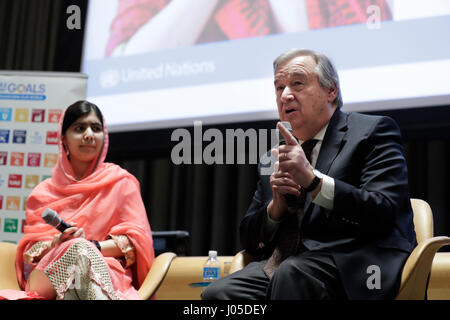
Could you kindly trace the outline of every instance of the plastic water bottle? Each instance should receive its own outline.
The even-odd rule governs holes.
[[[221,275],[221,267],[220,263],[217,258],[217,251],[213,250],[210,250],[208,254],[209,256],[206,262],[204,263],[203,268],[203,281],[206,282],[212,282],[218,279],[220,279]]]

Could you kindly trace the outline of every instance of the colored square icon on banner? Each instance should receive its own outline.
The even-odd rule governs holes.
[[[9,140],[10,130],[6,129],[0,129],[0,143],[9,143]]]
[[[8,152],[1,151],[0,154],[0,166],[8,164],[7,163]]]
[[[60,118],[62,114],[62,110],[60,109],[50,109],[49,111],[48,118],[48,122],[51,123],[59,123]]]
[[[52,168],[56,165],[58,157],[58,155],[53,153],[46,153],[44,156],[44,167],[48,168]]]
[[[30,167],[39,167],[41,162],[41,153],[28,153],[27,162],[27,166]]]
[[[8,183],[8,187],[11,188],[21,188],[22,186],[22,175],[18,174],[10,174],[9,176]]]
[[[56,131],[47,131],[46,138],[46,144],[51,145],[57,145],[58,143],[58,135]]]
[[[26,175],[25,178],[25,188],[29,189],[33,189],[39,182],[39,175]]]
[[[4,107],[0,108],[0,121],[11,121],[12,117],[12,108],[2,108]]]
[[[40,123],[44,122],[45,118],[45,109],[33,109],[32,112],[31,120],[32,122],[36,122]]]
[[[4,227],[3,231],[5,232],[12,233],[17,233],[18,229],[18,219],[6,218],[4,220]]]
[[[7,196],[6,199],[6,208],[4,209],[11,211],[19,211],[20,209],[20,197],[18,196]]]
[[[28,122],[29,114],[29,109],[25,108],[18,108],[20,109],[16,109],[15,116],[15,122]]]
[[[0,211],[3,207],[3,202],[4,196],[2,195],[0,195]]]
[[[29,136],[29,143],[34,144],[43,144],[43,135],[38,131],[33,131]]]
[[[13,166],[23,166],[24,164],[24,153],[18,152],[12,152],[11,154],[10,165]]]
[[[14,130],[13,133],[13,143],[18,144],[25,144],[26,142],[26,137],[27,131],[25,130]]]
[[[24,198],[23,196],[22,206],[22,210],[25,211],[26,211],[26,204],[28,197],[29,196],[25,196]]]

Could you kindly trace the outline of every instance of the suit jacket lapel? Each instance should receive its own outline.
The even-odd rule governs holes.
[[[345,136],[347,132],[347,114],[343,113],[337,108],[330,121],[323,140],[316,164],[316,169],[325,174],[327,174],[333,162],[340,151],[344,145],[346,140]],[[306,213],[311,203],[311,197],[309,193],[305,203],[304,212]]]
[[[327,174],[331,166],[337,155],[344,145],[346,140],[345,137],[347,130],[347,114],[345,114],[338,109],[337,109],[330,120],[330,122],[325,134],[316,164],[316,169],[325,174]]]

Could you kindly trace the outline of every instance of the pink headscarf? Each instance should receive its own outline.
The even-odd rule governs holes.
[[[59,125],[59,157],[58,162],[52,171],[52,177],[39,184],[32,192],[27,200],[26,219],[24,230],[25,234],[18,244],[16,259],[16,271],[21,289],[25,288],[26,281],[23,274],[24,260],[23,254],[37,241],[50,241],[59,231],[45,223],[41,216],[43,211],[48,208],[55,210],[65,222],[77,222],[77,227],[82,227],[85,232],[86,239],[102,241],[107,239],[111,235],[126,235],[136,248],[136,263],[133,275],[135,284],[139,288],[149,271],[154,259],[153,241],[148,220],[141,196],[139,183],[136,178],[125,170],[114,164],[105,162],[109,142],[108,131],[104,122],[104,141],[102,150],[98,158],[94,159],[85,177],[78,181],[75,180],[71,165],[61,141],[61,134],[63,115]],[[117,269],[117,263],[115,259],[107,258],[107,264]]]

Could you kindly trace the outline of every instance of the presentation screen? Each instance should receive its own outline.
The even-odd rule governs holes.
[[[345,111],[368,111],[446,105],[450,105],[450,0],[336,0],[330,1],[304,0],[90,0],[87,14],[82,69],[88,76],[88,100],[98,104],[104,113],[111,131],[143,130],[192,126],[196,119],[208,125],[235,122],[268,120],[277,118],[272,62],[281,53],[292,48],[306,48],[324,53],[331,58],[339,72]]]

